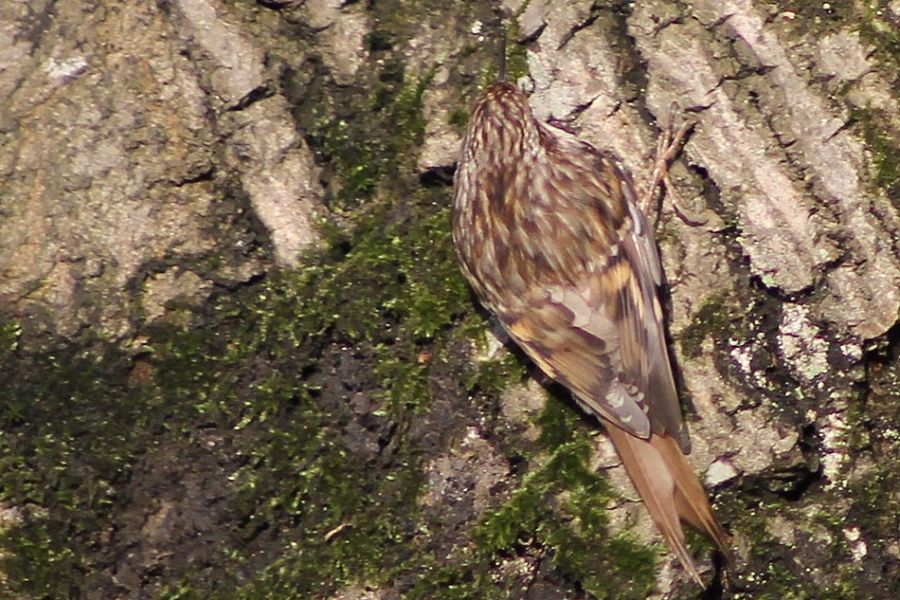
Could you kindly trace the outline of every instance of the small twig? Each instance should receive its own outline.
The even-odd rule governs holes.
[[[323,540],[326,543],[330,542],[333,538],[339,534],[345,529],[351,525],[351,523],[345,521],[340,524],[329,531],[324,535]]]

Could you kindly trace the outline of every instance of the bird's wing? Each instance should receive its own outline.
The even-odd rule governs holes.
[[[511,335],[542,370],[568,387],[587,410],[611,421],[626,431],[646,440],[652,431],[681,437],[682,421],[665,342],[661,308],[658,301],[656,287],[661,280],[659,260],[644,217],[635,206],[630,182],[608,161],[600,161],[622,185],[596,190],[597,197],[606,202],[621,203],[623,218],[610,241],[596,240],[596,264],[580,273],[577,279],[534,290],[517,314],[502,316]],[[611,192],[620,196],[608,198]]]

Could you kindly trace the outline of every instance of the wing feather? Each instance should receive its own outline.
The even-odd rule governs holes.
[[[579,271],[575,277],[533,291],[515,314],[500,315],[511,335],[541,368],[572,390],[581,404],[589,411],[644,439],[652,432],[681,436],[683,425],[667,352],[661,310],[657,297],[657,285],[662,282],[659,261],[645,218],[633,204],[633,191],[629,180],[611,161],[604,157],[597,161],[598,167],[617,170],[611,177],[597,177],[597,181],[619,181],[618,186],[579,190],[579,200],[588,197],[606,205],[595,207],[595,213],[616,205],[625,217],[614,232],[613,248],[602,247],[611,240],[596,239],[596,262]],[[554,198],[555,202],[576,204],[566,198]],[[552,188],[555,194],[566,194],[566,188]]]

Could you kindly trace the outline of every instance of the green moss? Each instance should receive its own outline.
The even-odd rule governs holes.
[[[0,323],[0,355],[13,352],[18,348],[20,336],[21,336],[22,332],[21,326],[17,323]]]
[[[310,104],[323,104],[305,88],[296,114],[310,135],[310,144],[326,161],[333,206],[346,210],[368,201],[366,213],[356,216],[350,234],[334,227],[329,234],[331,249],[300,272],[281,274],[228,301],[216,311],[237,329],[218,347],[225,347],[228,362],[189,369],[190,373],[209,373],[210,379],[174,374],[195,355],[201,363],[221,354],[214,349],[175,341],[158,355],[171,358],[172,380],[166,387],[205,398],[206,414],[221,416],[244,437],[246,462],[232,477],[239,489],[235,503],[240,540],[253,540],[259,531],[280,531],[279,559],[254,569],[250,581],[224,597],[258,598],[323,597],[353,582],[382,580],[397,570],[423,568],[421,557],[412,558],[409,541],[420,526],[416,501],[421,481],[418,460],[403,433],[412,414],[427,409],[430,400],[427,356],[439,356],[457,319],[472,323],[470,294],[457,269],[450,232],[447,189],[421,190],[415,184],[415,149],[424,133],[421,100],[434,75],[433,68],[411,81],[400,56],[390,56],[396,31],[387,19],[368,41],[373,51],[386,53],[369,96],[335,90],[333,113]],[[353,419],[350,406],[333,398],[328,386],[328,348],[340,345],[343,361],[352,352],[362,389],[374,389],[381,407],[373,415],[398,432],[391,442],[391,464],[372,469],[368,459],[350,447],[342,426]],[[206,597],[210,580],[193,573],[170,589],[170,597]]]
[[[223,597],[258,598],[323,597],[353,582],[384,579],[391,571],[384,564],[415,566],[408,543],[420,525],[416,506],[421,474],[411,443],[403,434],[412,415],[428,408],[430,400],[427,356],[440,355],[456,320],[470,321],[470,293],[458,270],[449,229],[448,189],[420,190],[414,177],[414,150],[424,132],[421,99],[434,74],[433,68],[409,84],[402,63],[388,56],[370,97],[348,96],[334,115],[322,115],[312,127],[311,145],[332,165],[336,203],[347,210],[364,198],[371,206],[355,218],[351,232],[332,227],[328,232],[329,248],[300,271],[279,274],[219,304],[211,331],[175,332],[160,342],[157,354],[169,403],[197,400],[205,418],[240,432],[244,463],[231,477],[237,487],[234,507],[239,539],[248,544],[262,531],[280,531],[276,561],[254,565],[249,581]],[[397,435],[391,442],[391,464],[372,469],[371,460],[351,445],[343,427],[354,419],[351,406],[330,388],[331,360],[351,361],[361,389],[373,391],[380,406],[372,418],[384,420],[384,432],[396,428]],[[170,597],[205,597],[213,590],[229,590],[228,582],[211,583],[211,573],[191,573],[169,590]],[[370,42],[388,52],[388,32]],[[242,550],[233,560],[236,569],[248,559]],[[339,348],[339,358],[329,355],[333,347]]]
[[[719,497],[718,503],[725,513],[735,515],[729,525],[733,532],[739,531],[743,539],[749,540],[751,556],[747,557],[747,565],[742,569],[741,578],[731,584],[735,589],[734,597],[744,599],[765,597],[774,598],[788,597],[802,589],[802,582],[791,569],[786,567],[791,560],[783,560],[794,551],[780,543],[769,532],[767,525],[769,519],[775,516],[785,516],[790,509],[787,504],[771,502],[761,502],[751,508],[741,505],[742,498],[733,492]]]
[[[394,453],[395,468],[371,470],[365,457],[348,448],[340,425],[351,419],[348,404],[323,401],[315,373],[324,368],[321,352],[327,342],[352,343],[364,369],[371,365],[366,384],[380,391],[383,402],[382,417],[398,423],[428,404],[427,365],[416,357],[447,333],[457,316],[470,309],[468,292],[455,264],[446,209],[418,219],[391,225],[387,211],[363,220],[352,237],[338,243],[351,245],[346,254],[295,273],[285,273],[223,304],[217,311],[237,328],[228,339],[215,340],[212,348],[176,334],[171,343],[157,352],[171,404],[201,398],[204,414],[242,431],[246,462],[232,477],[238,487],[235,508],[241,538],[251,539],[257,531],[274,528],[291,532],[276,562],[266,565],[237,593],[237,597],[320,597],[349,582],[379,578],[386,555],[404,554],[401,545],[417,528],[415,504],[420,482],[418,463],[401,443]]]
[[[846,521],[859,527],[862,539],[867,543],[869,554],[864,561],[891,560],[879,558],[891,554],[894,534],[900,529],[900,499],[896,492],[900,487],[900,437],[897,433],[897,424],[900,420],[900,362],[897,358],[896,346],[888,345],[869,356],[867,378],[868,388],[866,397],[851,406],[848,416],[848,430],[851,436],[851,457],[872,466],[864,475],[851,482],[847,495],[853,502]],[[882,581],[885,590],[900,591],[900,573],[894,571]]]
[[[576,431],[583,430],[586,417],[568,404],[554,398],[547,402],[537,421],[541,431],[539,442],[544,449],[551,450],[571,441]]]
[[[492,397],[498,397],[510,384],[522,381],[526,375],[526,367],[522,360],[517,354],[507,353],[502,358],[481,363],[470,372],[465,379],[466,388],[471,394],[475,394]]]
[[[468,119],[468,110],[463,108],[458,108],[451,112],[448,118],[448,123],[454,126],[459,128],[463,128],[467,125]]]
[[[741,569],[731,578],[732,597],[742,600],[761,598],[807,598],[811,599],[894,598],[898,587],[897,576],[870,570],[869,566],[885,559],[871,555],[877,548],[877,538],[890,530],[874,531],[860,524],[867,518],[853,508],[849,514],[839,508],[843,500],[827,491],[796,501],[788,501],[757,488],[759,483],[768,488],[768,480],[760,477],[756,482],[745,481],[742,489],[729,489],[717,498],[719,513],[732,516],[728,527],[742,539]],[[845,538],[845,529],[860,525],[870,554],[860,562],[854,560]],[[897,509],[890,504],[866,505],[873,514],[883,515]],[[855,490],[849,494],[860,508],[867,503],[859,499],[860,492]],[[886,482],[876,481],[875,486]]]
[[[392,122],[399,126],[399,133],[405,143],[415,147],[421,143],[426,124],[421,112],[423,95],[427,88],[433,81],[436,71],[436,66],[431,66],[426,71],[413,85],[401,89],[392,113]],[[410,150],[410,147],[401,147],[400,151]]]
[[[528,75],[529,71],[527,57],[527,47],[514,41],[521,37],[521,32],[517,19],[511,19],[507,24],[508,29],[507,34],[507,39],[512,41],[506,45],[506,59],[507,77],[509,81],[515,82],[520,78]],[[520,8],[520,12],[525,10],[527,3]]]
[[[685,356],[692,358],[698,357],[701,352],[702,344],[707,336],[711,335],[717,338],[727,339],[730,334],[733,319],[723,298],[708,298],[696,313],[689,324],[678,336],[678,341]]]
[[[487,514],[475,528],[475,547],[455,558],[454,565],[435,568],[424,574],[406,598],[516,598],[527,586],[529,576],[515,569],[507,570],[499,565],[523,556],[527,564],[536,560],[535,555],[549,557],[558,577],[598,598],[644,598],[652,590],[655,580],[656,549],[644,546],[624,534],[611,534],[608,529],[608,505],[616,496],[604,477],[590,468],[593,428],[570,403],[551,396],[538,419],[542,432],[538,445],[532,445],[530,460],[540,466],[529,471],[504,503]]]
[[[655,551],[621,534],[613,535],[608,530],[608,506],[615,495],[604,477],[590,469],[591,443],[587,428],[574,426],[580,417],[573,407],[551,397],[539,419],[542,430],[540,445],[550,451],[550,457],[541,468],[528,474],[509,500],[476,529],[479,551],[492,561],[513,552],[520,546],[532,544],[551,550],[555,567],[566,577],[578,582],[580,586],[597,598],[643,598],[651,591],[655,580]]]
[[[854,118],[860,123],[867,146],[871,152],[875,170],[875,184],[883,190],[894,203],[900,203],[900,150],[900,132],[892,131],[886,123],[890,122],[889,118],[880,111],[874,109],[858,110],[853,113]]]
[[[13,342],[18,336],[16,326],[3,326],[4,338],[0,355],[0,501],[5,506],[19,509],[23,520],[0,533],[0,544],[3,550],[4,595],[25,594],[31,597],[64,597],[83,586],[92,567],[91,550],[101,545],[102,535],[109,525],[103,517],[117,501],[116,487],[128,479],[131,455],[142,442],[143,431],[152,427],[160,414],[153,403],[139,396],[123,402],[130,395],[125,384],[128,361],[112,349],[103,353],[67,350],[20,353]]]
[[[388,179],[409,175],[404,170],[412,167],[405,162],[411,149],[420,144],[425,125],[421,112],[422,95],[434,77],[434,68],[430,69],[421,77],[408,83],[403,62],[391,60],[382,68],[381,77],[368,98],[358,93],[337,92],[342,107],[333,115],[324,116],[307,127],[312,143],[325,158],[340,184],[331,200],[336,207],[353,208],[363,201],[371,199],[376,191]]]
[[[421,143],[425,125],[421,111],[423,94],[433,79],[436,67],[432,65],[422,73],[408,74],[406,66],[406,57],[389,47],[380,53],[376,68],[362,70],[358,84],[350,86],[334,86],[321,63],[312,61],[285,71],[285,94],[295,107],[293,112],[310,145],[324,165],[324,175],[331,183],[326,200],[331,208],[344,210],[354,209],[371,200],[393,182],[406,180],[415,173],[415,148]],[[380,29],[374,42],[382,47],[390,32]]]
[[[854,24],[858,16],[852,4],[843,2],[822,2],[815,0],[798,0],[789,7],[795,18],[783,20],[784,25],[791,31],[799,36],[811,32],[819,36],[832,32],[848,24]]]
[[[857,10],[862,10],[863,14],[856,16],[856,21],[859,25],[861,37],[875,49],[875,57],[883,69],[897,78],[900,67],[900,31],[887,15],[897,11],[890,7],[890,0],[877,0],[862,6],[854,5]]]

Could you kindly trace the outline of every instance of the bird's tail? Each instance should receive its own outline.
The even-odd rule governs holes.
[[[730,540],[714,515],[706,494],[690,465],[674,439],[664,435],[652,434],[648,440],[639,438],[610,423],[606,423],[609,435],[628,474],[666,541],[686,570],[699,585],[703,584],[686,547],[681,521],[689,523],[715,543],[729,561],[731,561]]]

